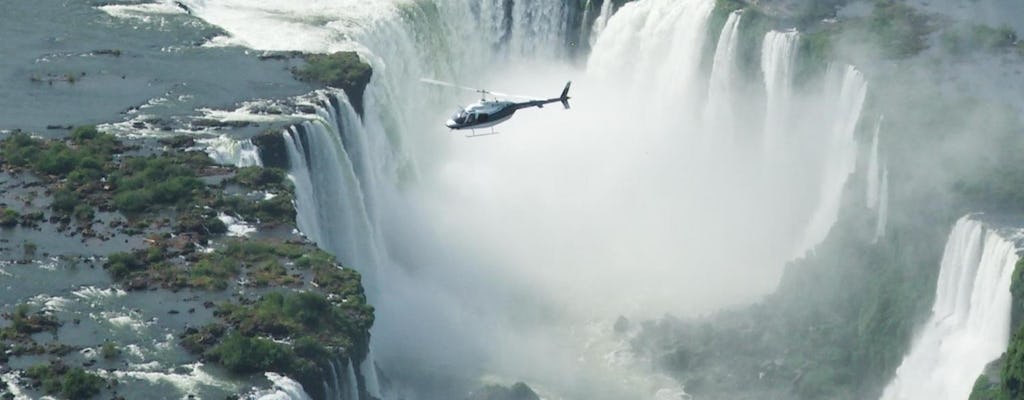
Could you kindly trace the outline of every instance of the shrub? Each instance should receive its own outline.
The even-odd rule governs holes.
[[[80,368],[73,368],[64,377],[61,386],[60,394],[65,397],[71,399],[86,399],[98,394],[105,385],[105,381],[101,378],[95,375],[86,372]]]
[[[246,337],[236,332],[231,334],[210,351],[210,355],[228,370],[237,373],[251,373],[269,371],[283,372],[288,368],[294,355],[285,346],[266,339]]]
[[[70,191],[65,189],[60,189],[54,193],[50,207],[54,212],[65,215],[71,214],[75,209],[79,202],[78,197]]]
[[[120,253],[115,253],[108,256],[108,259],[104,266],[116,281],[120,281],[125,279],[133,272],[143,269],[145,265],[134,253],[122,252]]]
[[[0,207],[0,227],[4,227],[8,228],[13,227],[17,225],[20,217],[19,213],[12,209]]]
[[[75,128],[72,132],[70,136],[71,140],[75,143],[83,143],[94,139],[100,135],[100,133],[95,126],[79,126]]]
[[[105,341],[101,348],[101,355],[103,358],[108,360],[116,358],[120,355],[120,351],[114,343],[110,341]]]

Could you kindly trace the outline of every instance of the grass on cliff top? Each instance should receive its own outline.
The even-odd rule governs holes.
[[[347,88],[361,86],[369,82],[372,71],[371,67],[360,59],[356,52],[338,52],[331,54],[311,54],[306,56],[306,65],[293,69],[293,74],[301,81],[341,88]]]

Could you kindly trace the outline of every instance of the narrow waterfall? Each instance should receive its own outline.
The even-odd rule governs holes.
[[[612,0],[605,0],[602,4],[600,12],[593,24],[589,37],[590,46],[593,46],[597,41],[599,37],[606,27],[609,20],[614,12]]]
[[[975,380],[989,362],[1000,356],[1009,342],[1011,299],[1009,289],[1012,275],[1018,256],[1015,244],[995,230],[967,215],[958,221],[949,236],[942,259],[931,317],[918,334],[893,379],[885,389],[882,400],[916,399],[959,400],[967,399]]]
[[[879,181],[881,172],[879,166],[879,137],[883,119],[881,116],[876,123],[872,138],[872,142],[869,155],[866,176],[866,204],[869,209],[876,209],[879,201]]]
[[[735,82],[737,78],[736,51],[739,40],[738,29],[742,14],[739,10],[730,13],[718,39],[708,87],[708,99],[705,105],[704,118],[706,129],[724,142],[731,142],[735,133],[733,98]]]
[[[766,154],[773,154],[790,142],[786,136],[786,125],[791,117],[793,90],[794,66],[797,53],[799,34],[795,30],[782,32],[778,31],[771,31],[766,34],[762,42],[761,61],[761,69],[767,98],[765,119],[763,131],[763,149]]]
[[[358,381],[356,375],[356,370],[350,358],[345,368],[346,373],[343,384],[347,391],[346,398],[338,400],[360,400]]]
[[[799,256],[825,239],[837,219],[842,198],[843,190],[849,177],[856,170],[857,144],[855,138],[855,133],[867,93],[867,83],[861,73],[852,66],[846,65],[841,68],[831,67],[828,73],[830,81],[826,92],[835,93],[836,99],[832,113],[832,125],[828,132],[822,154],[824,155],[819,185],[818,204],[805,232],[803,243],[793,256]]]
[[[383,398],[375,359],[373,351],[373,347],[372,344],[366,357],[360,365],[360,373],[364,381],[366,390],[368,394],[376,398]]]
[[[883,165],[882,170],[881,186],[879,192],[879,201],[874,240],[876,242],[884,236],[888,220],[889,200],[889,172],[888,167]]]

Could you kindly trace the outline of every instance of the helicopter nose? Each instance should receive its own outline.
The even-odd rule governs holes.
[[[445,125],[449,128],[454,129],[458,124],[454,121],[450,119],[446,121]]]

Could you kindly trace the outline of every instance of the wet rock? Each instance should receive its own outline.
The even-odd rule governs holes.
[[[271,130],[262,133],[252,138],[252,142],[257,146],[261,159],[265,167],[270,167],[288,170],[289,168],[287,149],[284,138],[280,132]]]
[[[621,334],[627,332],[629,328],[630,324],[628,320],[623,316],[619,316],[614,324],[613,328],[615,332]]]
[[[472,393],[466,400],[540,400],[540,398],[529,386],[522,382],[518,382],[510,387],[506,387],[497,385],[489,385]]]

